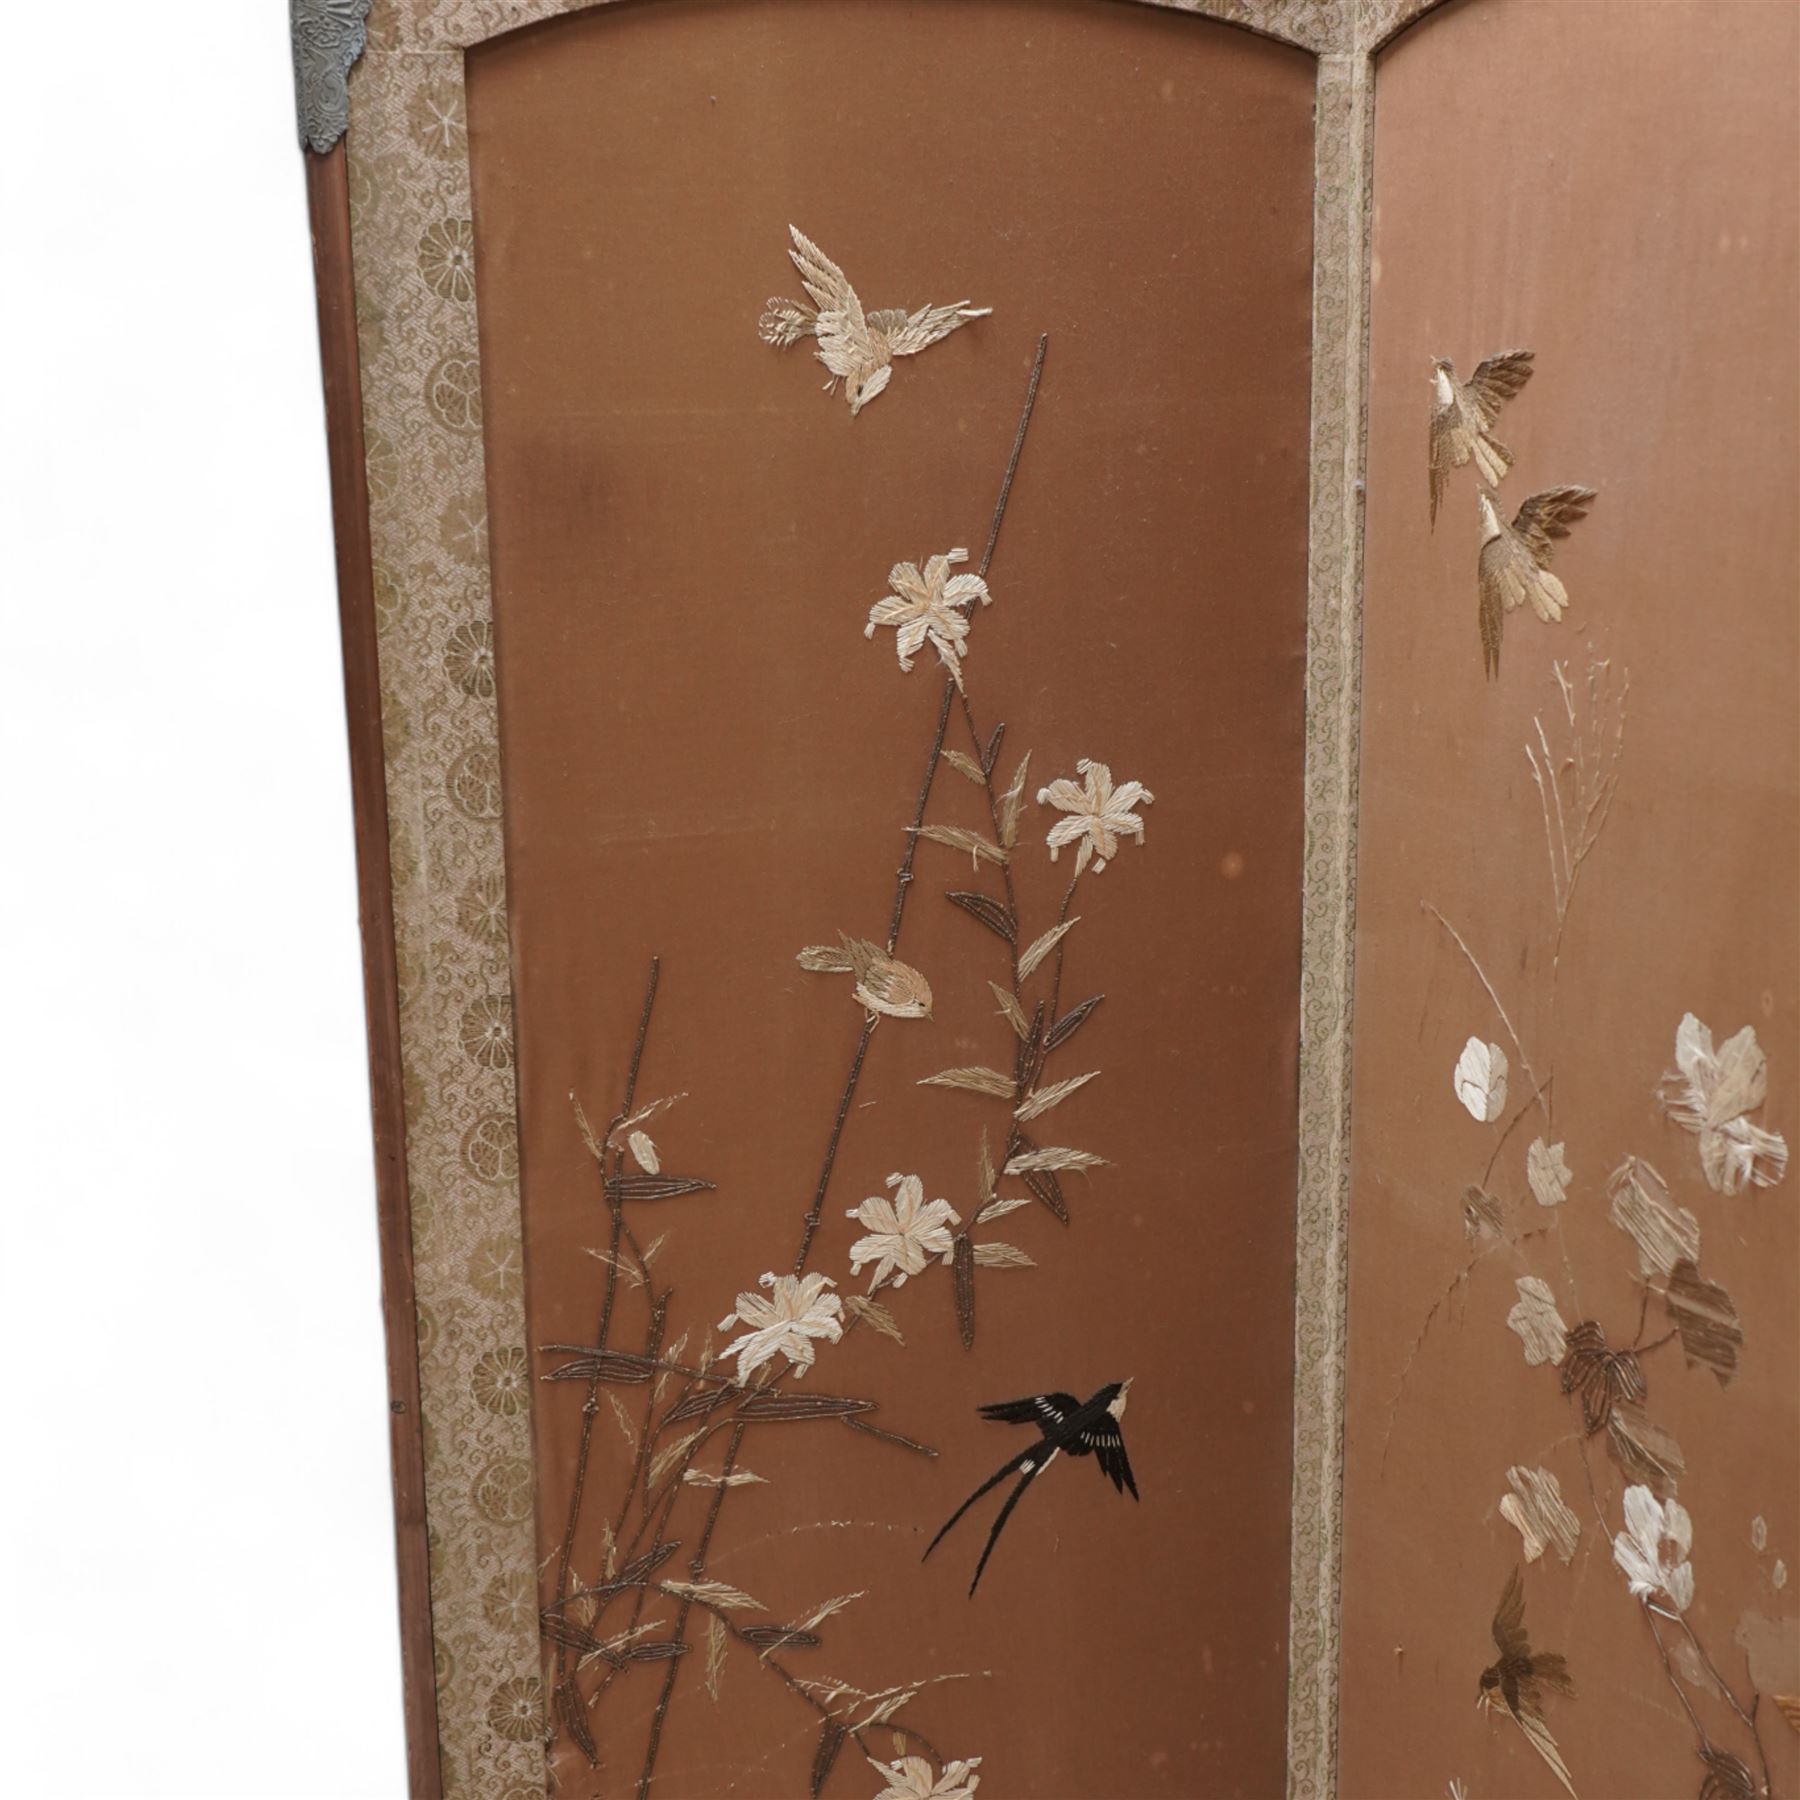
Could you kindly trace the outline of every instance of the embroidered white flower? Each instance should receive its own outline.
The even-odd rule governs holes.
[[[846,1214],[863,1225],[869,1233],[851,1246],[852,1275],[859,1275],[865,1263],[877,1264],[869,1292],[890,1281],[897,1289],[908,1277],[923,1272],[934,1256],[950,1262],[953,1252],[953,1228],[961,1222],[958,1214],[942,1198],[926,1203],[921,1177],[896,1173],[889,1175],[886,1186],[897,1190],[892,1199],[874,1195]]]
[[[1631,1594],[1646,1601],[1659,1596],[1667,1599],[1678,1612],[1685,1612],[1693,1600],[1694,1580],[1689,1555],[1692,1538],[1691,1519],[1683,1507],[1674,1499],[1659,1503],[1649,1486],[1637,1485],[1627,1489],[1623,1500],[1627,1530],[1614,1536],[1613,1561],[1626,1576]]]
[[[1715,1051],[1711,1031],[1689,1012],[1678,1025],[1675,1048],[1677,1070],[1664,1075],[1660,1098],[1670,1117],[1699,1138],[1700,1159],[1707,1181],[1715,1191],[1736,1195],[1749,1181],[1761,1186],[1773,1186],[1785,1173],[1789,1150],[1783,1137],[1752,1124],[1744,1115],[1762,1105],[1767,1094],[1767,1062],[1752,1026],[1745,1026]]]
[[[1143,843],[1144,822],[1132,809],[1153,803],[1154,797],[1139,781],[1129,781],[1116,788],[1108,765],[1083,758],[1075,766],[1084,779],[1083,786],[1063,777],[1038,790],[1037,803],[1052,805],[1069,815],[1052,826],[1046,840],[1054,863],[1063,847],[1077,842],[1076,875],[1084,871],[1092,858],[1096,875],[1118,854],[1120,836],[1130,836]]]
[[[1508,1062],[1502,1047],[1470,1036],[1458,1060],[1453,1078],[1456,1097],[1478,1122],[1491,1123],[1497,1120],[1506,1105]]]
[[[740,1292],[733,1311],[718,1323],[722,1331],[740,1322],[752,1329],[725,1346],[721,1356],[737,1355],[739,1384],[779,1352],[795,1369],[799,1379],[815,1361],[814,1339],[838,1342],[842,1336],[842,1302],[835,1293],[826,1292],[837,1284],[822,1274],[776,1275],[771,1271],[759,1277],[759,1285],[770,1290],[768,1299],[751,1291]]]
[[[950,575],[951,567],[968,561],[968,550],[959,548],[928,558],[922,575],[915,563],[896,563],[888,576],[891,593],[872,605],[864,635],[871,640],[878,626],[892,626],[897,631],[896,648],[900,670],[911,671],[913,657],[929,641],[959,687],[963,684],[961,661],[970,632],[969,617],[975,604],[990,605],[993,599],[983,578],[971,574]]]
[[[950,1761],[935,1779],[930,1763],[922,1757],[906,1756],[891,1764],[870,1761],[889,1784],[874,1800],[972,1800],[980,1779],[973,1772],[983,1759],[979,1757]]]

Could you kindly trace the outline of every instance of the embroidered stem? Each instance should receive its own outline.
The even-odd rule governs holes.
[[[559,1606],[566,1594],[591,1454],[594,1419],[598,1410],[599,1372],[589,1382],[585,1404],[569,1510],[559,1556],[556,1599]],[[627,1071],[622,1105],[597,1145],[596,1160],[603,1154],[607,1139],[631,1113],[660,975],[660,958],[652,957],[638,1029]],[[616,1297],[618,1252],[624,1227],[622,1204],[615,1196],[605,1196],[610,1216],[610,1251],[601,1316],[596,1341],[598,1353],[606,1349]],[[559,1686],[567,1673],[567,1645],[557,1645],[556,1678]],[[623,1168],[623,1152],[615,1152],[615,1175]],[[605,1167],[599,1164],[605,1193]]]

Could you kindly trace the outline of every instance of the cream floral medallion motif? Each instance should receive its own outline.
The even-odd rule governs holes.
[[[497,1580],[521,1592],[536,1564],[529,1513],[504,1471],[530,1467],[526,1414],[491,1404],[504,1389],[494,1354],[524,1354],[520,1232],[463,51],[500,33],[580,8],[569,0],[373,0],[366,52],[351,74],[347,138],[398,953],[409,1179],[427,1428],[433,1629],[440,1650],[440,1748],[446,1791],[469,1795],[538,1791],[543,1775],[538,1639],[523,1608],[493,1602]],[[1361,508],[1358,499],[1365,383],[1371,51],[1433,0],[1177,0],[1176,9],[1261,30],[1318,54],[1304,931],[1289,1785],[1297,1796],[1332,1791]],[[898,1792],[918,1771],[891,1764]]]

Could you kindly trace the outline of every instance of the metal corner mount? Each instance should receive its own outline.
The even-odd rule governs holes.
[[[320,155],[326,155],[346,132],[348,121],[348,75],[366,46],[366,20],[372,0],[289,0],[300,142]]]

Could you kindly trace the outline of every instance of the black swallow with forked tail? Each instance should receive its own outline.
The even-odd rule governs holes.
[[[925,1552],[926,1557],[976,1501],[1016,1471],[1021,1476],[995,1519],[969,1589],[972,1598],[1000,1534],[1026,1489],[1062,1452],[1074,1457],[1095,1455],[1102,1472],[1121,1494],[1128,1488],[1136,1501],[1138,1494],[1120,1429],[1131,1381],[1104,1385],[1084,1403],[1065,1393],[1055,1392],[980,1407],[981,1416],[993,1421],[1037,1426],[1040,1437],[979,1486],[945,1523]]]

